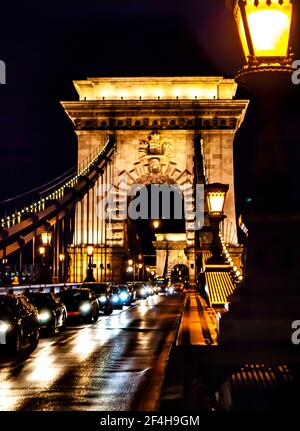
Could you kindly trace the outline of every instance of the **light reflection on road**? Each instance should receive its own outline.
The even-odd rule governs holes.
[[[42,338],[36,350],[28,355],[23,353],[16,359],[8,360],[3,357],[0,361],[0,410],[129,410],[139,389],[148,377],[161,341],[172,325],[180,307],[180,300],[170,300],[163,297],[153,296],[121,311],[116,311],[110,316],[101,316],[96,324],[70,326],[65,332],[50,338]]]

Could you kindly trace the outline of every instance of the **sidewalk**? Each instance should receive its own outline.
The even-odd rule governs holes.
[[[170,354],[168,366],[164,381],[160,407],[160,410],[196,411],[203,410],[210,410],[210,401],[206,386],[201,380],[199,376],[199,355],[208,349],[213,349],[217,347],[217,316],[214,309],[207,307],[206,303],[195,290],[190,290],[186,295],[184,308],[176,342]]]
[[[208,394],[208,382],[215,377],[215,372],[222,371],[222,366],[227,367],[232,361],[233,357],[230,352],[226,352],[219,350],[217,339],[217,318],[216,311],[206,306],[205,301],[194,291],[190,291],[186,297],[177,338],[170,355],[163,385],[160,407],[160,411],[211,411],[212,409],[240,411],[273,410],[296,410],[297,404],[300,378],[292,374],[294,370],[290,370],[287,364],[270,364],[261,362],[247,363],[233,369],[215,396]]]
[[[187,294],[177,340],[176,345],[179,346],[194,346],[217,345],[217,317],[214,309],[208,307],[203,299],[196,291],[192,290]]]

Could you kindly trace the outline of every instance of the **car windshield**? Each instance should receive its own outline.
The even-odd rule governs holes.
[[[119,288],[117,286],[113,286],[112,288],[112,292],[115,293],[119,293]]]
[[[29,294],[27,295],[26,295],[28,299],[34,306],[39,307],[44,306],[51,307],[52,305],[52,301],[50,296],[46,294]]]
[[[88,291],[78,290],[67,290],[69,291],[64,291],[60,293],[60,296],[63,302],[66,303],[80,302],[81,301],[90,299],[89,298],[89,293]]]
[[[96,294],[106,294],[107,292],[107,285],[103,284],[99,284],[95,285],[90,285],[89,288]]]
[[[4,296],[3,296],[1,297],[0,298],[0,314],[9,314],[13,312],[15,308],[15,302],[12,298]]]

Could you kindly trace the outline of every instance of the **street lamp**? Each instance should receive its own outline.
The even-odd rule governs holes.
[[[224,208],[226,195],[229,188],[229,185],[218,183],[214,183],[206,185],[206,195],[208,208],[208,212],[213,232],[213,238],[211,246],[212,257],[210,257],[207,261],[208,264],[224,264],[225,262],[222,256],[222,246],[219,233],[219,223],[225,218],[224,213]]]
[[[41,238],[42,244],[45,248],[46,247],[51,245],[52,237],[52,232],[48,230],[41,232]]]
[[[158,220],[154,220],[152,224],[153,224],[153,228],[156,229],[158,229],[160,226],[160,221]]]
[[[224,211],[224,207],[226,195],[229,187],[230,186],[218,183],[212,183],[214,184],[209,184],[206,186],[207,198],[208,208],[210,217],[223,217]]]
[[[92,245],[88,245],[87,248],[87,254],[90,259],[93,255],[94,251],[94,246]]]
[[[261,357],[286,363],[292,362],[299,365],[299,353],[293,350],[289,332],[292,318],[300,308],[300,302],[297,264],[291,263],[299,261],[299,248],[295,246],[295,235],[299,222],[299,203],[298,192],[299,174],[294,164],[295,155],[294,140],[288,131],[298,128],[298,119],[291,116],[287,119],[283,106],[293,106],[295,92],[292,84],[291,51],[291,43],[294,29],[296,2],[291,0],[227,0],[234,13],[245,53],[248,58],[248,62],[236,77],[237,82],[254,92],[259,101],[260,113],[256,115],[260,119],[259,134],[251,145],[255,144],[253,151],[253,170],[249,174],[254,194],[252,204],[245,212],[245,223],[250,233],[247,242],[247,262],[242,276],[233,266],[240,284],[231,297],[229,311],[222,316],[219,325],[219,344],[233,348],[240,353],[243,345],[246,360],[257,361]]]
[[[290,36],[293,17],[293,0],[227,0],[227,5],[232,8],[238,29],[240,38],[247,63],[237,75],[237,81],[243,83],[246,77],[249,81],[249,76],[261,78],[257,76],[257,72],[271,74],[269,72],[281,74],[287,72],[292,73],[292,62],[291,41]]]
[[[128,278],[129,280],[134,279],[135,274],[133,273],[135,273],[134,268],[134,263],[133,259],[128,259],[127,262],[127,266],[126,270],[128,275]]]
[[[59,281],[62,282],[60,281],[64,282],[65,276],[64,271],[65,273],[64,268],[65,255],[62,253],[61,253],[59,255]]]
[[[138,279],[141,280],[141,271],[143,267],[143,265],[144,264],[140,263],[136,266],[138,266]]]
[[[48,278],[48,274],[46,262],[46,258],[47,248],[45,245],[41,245],[40,247],[39,245],[38,251],[41,257],[41,265],[40,278],[40,282],[42,283],[46,283],[49,281]]]
[[[94,252],[94,246],[92,245],[87,245],[86,252],[87,252],[88,260],[88,264],[87,273],[86,277],[84,281],[87,282],[94,282],[96,281],[93,274],[93,268],[92,259]]]
[[[39,249],[39,254],[43,257],[45,257],[46,253],[46,247],[44,246],[40,246]]]

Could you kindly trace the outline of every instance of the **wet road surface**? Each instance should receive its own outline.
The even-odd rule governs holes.
[[[101,410],[118,411],[143,409],[152,402],[149,398],[157,396],[157,389],[154,382],[163,378],[159,374],[163,368],[162,357],[169,348],[174,336],[183,301],[182,297],[153,296],[145,300],[139,301],[133,306],[122,311],[116,311],[110,316],[101,316],[97,323],[87,325],[81,324],[69,326],[64,332],[48,338],[42,336],[36,350],[30,353],[23,352],[15,358],[0,357],[0,410],[37,410],[54,411],[79,410],[94,411]]]

